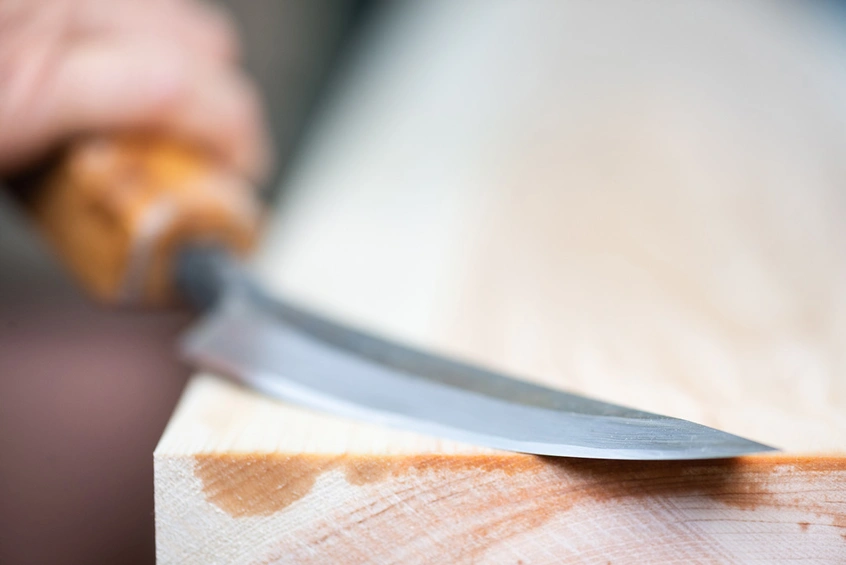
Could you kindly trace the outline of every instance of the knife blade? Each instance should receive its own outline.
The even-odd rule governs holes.
[[[79,144],[62,158],[31,205],[34,216],[54,248],[91,293],[110,303],[162,304],[180,295],[207,312],[181,344],[184,357],[198,366],[229,375],[248,386],[278,398],[334,414],[495,448],[542,455],[611,459],[667,460],[721,458],[774,450],[768,446],[695,423],[632,409],[537,385],[490,370],[415,349],[338,323],[265,292],[235,260],[255,237],[259,208],[252,192],[239,179],[214,167],[213,160],[166,140],[132,138]]]
[[[247,386],[284,400],[334,414],[489,447],[541,455],[609,459],[661,460],[722,458],[773,450],[768,446],[692,422],[636,410],[537,385],[465,363],[424,352],[351,328],[267,294],[230,258],[219,249],[197,247],[183,251],[178,261],[177,285],[198,304],[213,304],[210,313],[183,339],[182,354],[193,364],[232,376]]]

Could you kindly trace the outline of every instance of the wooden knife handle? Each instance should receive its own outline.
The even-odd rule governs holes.
[[[175,254],[185,245],[213,243],[227,247],[237,254],[243,254],[252,246],[258,228],[260,208],[253,189],[245,180],[215,164],[208,156],[171,140],[145,137],[91,138],[71,145],[32,196],[30,204],[34,219],[60,257],[81,282],[96,297],[112,304],[157,305],[173,303],[177,297],[172,276]]]

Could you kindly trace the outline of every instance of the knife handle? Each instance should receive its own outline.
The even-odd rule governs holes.
[[[254,190],[245,180],[219,166],[207,155],[170,139],[137,136],[133,137],[92,138],[74,143],[60,156],[27,201],[36,223],[60,258],[90,293],[108,304],[163,305],[176,302],[177,292],[174,283],[175,255],[186,246],[214,244],[227,248],[237,255],[243,255],[254,242],[259,223],[260,207]]]

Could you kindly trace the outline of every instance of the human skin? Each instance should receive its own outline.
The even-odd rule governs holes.
[[[221,162],[258,181],[268,168],[268,145],[259,98],[251,81],[238,69],[238,40],[229,19],[218,9],[195,0],[0,0],[0,176],[34,163],[50,149],[75,136],[90,133],[151,130],[187,140],[217,155]]]

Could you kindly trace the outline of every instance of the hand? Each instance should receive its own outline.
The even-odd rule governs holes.
[[[230,21],[211,6],[196,0],[0,0],[0,174],[8,173],[32,163],[52,147],[77,134],[126,130],[152,130],[183,138],[207,148],[232,167],[253,178],[260,178],[268,166],[268,144],[257,91],[237,67],[238,45]]]

